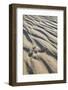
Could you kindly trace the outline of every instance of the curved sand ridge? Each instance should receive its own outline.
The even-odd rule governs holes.
[[[24,56],[23,63],[23,73],[24,75],[31,74],[38,74],[53,73],[57,73],[57,17],[55,16],[48,16],[32,15],[23,15],[23,52]]]

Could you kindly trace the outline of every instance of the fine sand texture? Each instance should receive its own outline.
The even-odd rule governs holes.
[[[23,74],[25,75],[32,74],[30,75],[35,74],[42,74],[53,73],[57,73],[57,17],[55,16],[48,16],[32,15],[23,15],[23,57],[24,55],[23,62]]]

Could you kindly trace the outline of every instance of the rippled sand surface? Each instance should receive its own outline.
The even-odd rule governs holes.
[[[23,73],[24,75],[31,74],[38,74],[53,73],[57,73],[57,17],[55,16],[48,16],[32,15],[23,15],[23,52],[24,56],[23,63]]]

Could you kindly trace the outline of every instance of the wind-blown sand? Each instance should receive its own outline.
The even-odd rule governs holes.
[[[53,73],[57,73],[57,17],[55,16],[43,16],[37,15],[39,16],[35,15],[24,15],[23,18],[23,52],[24,56],[23,63],[23,73],[24,75],[31,74],[38,74]]]

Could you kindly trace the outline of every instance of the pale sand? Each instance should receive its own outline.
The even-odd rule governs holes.
[[[24,27],[23,31],[24,29],[23,34],[23,53],[24,57],[23,62],[23,73],[24,75],[31,74],[38,74],[53,73],[57,73],[57,17],[55,16],[51,17],[47,16],[43,17],[45,16],[38,16],[32,15],[34,16],[28,15],[24,15],[23,18],[23,24],[24,22],[23,27]],[[29,53],[31,53],[32,51],[32,55],[30,56],[29,57]],[[34,46],[35,48],[33,52],[33,48]],[[37,53],[35,52],[34,51],[37,51]]]

